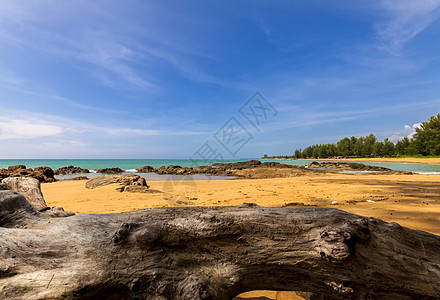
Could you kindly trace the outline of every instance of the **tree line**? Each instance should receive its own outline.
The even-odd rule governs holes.
[[[415,128],[415,133],[411,138],[405,137],[401,140],[397,141],[395,144],[387,138],[380,142],[373,133],[365,137],[346,137],[333,144],[317,144],[309,146],[304,149],[296,149],[293,156],[268,156],[266,155],[262,158],[326,158],[342,156],[345,157],[382,157],[405,156],[440,156],[440,112],[439,114],[429,117],[428,121],[422,123],[419,127]]]

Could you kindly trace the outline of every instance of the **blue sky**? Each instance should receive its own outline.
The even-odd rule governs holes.
[[[205,142],[225,157],[232,157],[214,136],[232,116],[253,136],[234,153],[235,157],[258,157],[264,154],[291,154],[294,149],[312,144],[334,142],[345,136],[375,134],[381,139],[388,137],[396,140],[410,134],[414,125],[439,112],[440,102],[440,0],[316,1],[110,1],[64,1],[2,0],[0,7],[0,158],[182,158],[193,157]],[[257,129],[238,110],[258,90],[277,112],[263,118]]]

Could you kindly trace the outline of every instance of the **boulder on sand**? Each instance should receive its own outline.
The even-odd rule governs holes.
[[[124,174],[122,175],[103,175],[95,177],[86,182],[86,188],[93,189],[105,186],[111,184],[118,183],[121,185],[116,189],[119,191],[125,191],[125,187],[130,186],[138,186],[137,191],[143,190],[147,190],[149,187],[146,182],[144,178],[134,174]],[[126,190],[129,191],[129,189]]]
[[[0,189],[4,190],[8,190],[16,192],[22,195],[33,208],[38,211],[47,216],[54,217],[65,217],[75,215],[73,212],[67,211],[60,207],[48,207],[43,197],[40,186],[40,182],[37,178],[23,177],[10,177],[2,180]]]
[[[6,187],[6,189],[15,191],[23,195],[34,208],[39,211],[44,211],[50,208],[47,206],[40,189],[40,181],[34,178],[18,177],[10,177],[2,180],[2,184]]]

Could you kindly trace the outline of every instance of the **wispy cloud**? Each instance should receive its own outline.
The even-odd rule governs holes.
[[[109,139],[121,137],[126,137],[169,136],[181,136],[210,135],[214,131],[197,131],[174,128],[174,124],[170,124],[171,128],[167,129],[120,127],[116,127],[100,126],[92,123],[76,121],[68,118],[44,114],[37,114],[24,111],[4,110],[11,117],[0,117],[0,139],[35,139],[45,137],[59,136],[61,135],[66,139],[74,140],[96,136]]]
[[[294,105],[291,111],[287,106],[281,110],[287,113],[283,116],[281,113],[279,118],[271,126],[267,126],[267,131],[272,131],[291,128],[302,128],[311,126],[315,126],[334,123],[341,123],[349,121],[357,121],[364,119],[375,118],[382,115],[392,115],[410,111],[415,108],[424,107],[428,107],[437,108],[440,104],[440,100],[435,100],[431,101],[425,101],[403,104],[397,107],[395,106],[386,106],[371,108],[366,108],[357,110],[335,111],[323,111],[318,108],[308,107],[306,111],[299,109]],[[400,137],[406,136],[410,137],[414,134],[415,126],[419,126],[421,124],[417,123],[413,125],[412,130],[403,135],[401,131],[391,132],[386,133],[390,136],[396,133]]]
[[[393,0],[384,0],[379,2],[379,6],[388,14],[388,20],[381,23],[377,24],[377,31],[380,41],[379,48],[384,50],[393,55],[399,55],[404,45],[427,28],[436,20],[440,17],[440,0],[401,0],[397,1]]]
[[[24,45],[33,49],[45,52],[65,58],[89,63],[99,67],[102,71],[117,77],[117,78],[135,86],[152,89],[156,86],[146,79],[131,66],[136,55],[141,56],[140,52],[133,51],[122,42],[127,39],[108,30],[91,30],[87,27],[98,28],[99,20],[108,24],[115,22],[115,17],[105,14],[105,10],[97,10],[97,5],[84,2],[78,5],[69,4],[70,13],[66,14],[66,8],[53,3],[53,7],[47,11],[45,6],[31,1],[30,5],[19,5],[11,1],[7,1],[0,7],[0,36],[4,38],[3,42],[7,42],[17,45]],[[61,26],[65,22],[76,18],[88,20],[83,24],[79,23],[77,28],[70,29],[67,35],[52,29]],[[116,23],[115,28],[122,24]],[[106,83],[110,82],[107,75]],[[66,19],[60,18],[58,14]]]
[[[57,125],[51,124],[44,122],[39,121],[23,120],[13,120],[2,118],[0,118],[0,139],[4,140],[9,139],[36,139],[44,137],[59,136],[64,132],[63,128]]]

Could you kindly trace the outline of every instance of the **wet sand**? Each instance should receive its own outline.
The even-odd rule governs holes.
[[[91,190],[85,188],[85,181],[68,181],[42,184],[42,191],[48,206],[61,206],[78,214],[87,213],[114,213],[154,207],[171,206],[220,206],[239,205],[245,202],[253,202],[261,206],[278,207],[301,207],[305,206],[330,207],[365,216],[379,218],[387,222],[396,222],[403,226],[440,235],[440,175],[385,175],[363,174],[340,174],[324,173],[319,175],[309,174],[287,178],[190,181],[175,182],[153,181],[148,182],[151,188],[163,193],[129,193],[116,191],[117,184]],[[239,297],[243,299],[301,299],[289,293],[279,292],[253,292]]]

